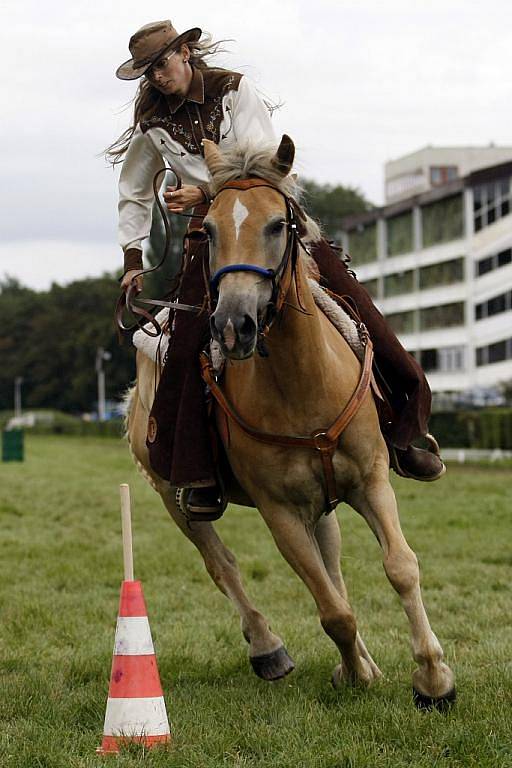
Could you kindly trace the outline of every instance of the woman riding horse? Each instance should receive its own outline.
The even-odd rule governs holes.
[[[108,155],[114,163],[124,160],[120,178],[119,224],[120,242],[124,252],[123,290],[127,290],[134,280],[142,290],[142,241],[149,236],[152,217],[154,175],[167,162],[183,181],[181,188],[168,187],[164,195],[168,210],[177,214],[192,210],[179,288],[180,302],[201,305],[205,296],[205,277],[208,271],[208,244],[196,236],[210,205],[210,175],[204,159],[203,139],[213,140],[221,149],[229,149],[237,143],[276,144],[268,110],[247,78],[239,73],[209,66],[207,60],[219,47],[197,27],[178,34],[169,20],[147,24],[132,36],[128,45],[132,57],[117,69],[117,77],[124,80],[142,79],[135,101],[133,124],[109,149]],[[166,361],[149,420],[147,440],[151,465],[155,472],[176,487],[192,488],[187,501],[188,511],[198,519],[213,519],[222,513],[198,354],[211,338],[207,316],[176,312]],[[375,348],[375,376],[388,404],[380,412],[381,429],[387,441],[392,468],[400,475],[426,481],[437,480],[446,470],[435,449],[423,450],[412,445],[413,440],[426,435],[431,403],[430,389],[419,364],[403,348],[368,295],[327,242],[323,238],[311,245],[311,253],[318,267],[322,284],[351,304],[368,329]]]

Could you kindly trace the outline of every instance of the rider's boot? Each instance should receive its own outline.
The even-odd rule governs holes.
[[[388,443],[388,447],[390,459],[390,466],[397,474],[403,477],[410,478],[420,481],[435,481],[445,474],[446,468],[441,458],[438,443],[432,435],[428,434],[425,436],[428,443],[428,449],[422,449],[411,445],[405,450],[401,450]]]

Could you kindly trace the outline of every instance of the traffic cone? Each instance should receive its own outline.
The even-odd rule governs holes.
[[[97,753],[102,755],[119,752],[119,746],[124,743],[138,743],[148,748],[170,741],[170,730],[141,583],[133,579],[133,563],[131,559],[131,525],[123,517],[123,538],[125,557],[125,573],[132,576],[122,582],[118,617],[116,628],[113,659],[102,741]],[[129,507],[129,491],[121,486],[123,503]]]

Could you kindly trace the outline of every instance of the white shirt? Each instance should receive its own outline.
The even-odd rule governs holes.
[[[119,242],[124,251],[129,248],[142,249],[141,242],[150,235],[154,197],[152,180],[157,171],[166,163],[179,174],[184,184],[207,186],[211,180],[203,155],[190,153],[184,145],[173,139],[164,127],[149,127],[144,134],[138,124],[133,135],[123,163],[119,183]],[[258,144],[275,145],[276,141],[268,110],[248,79],[243,75],[238,86],[224,93],[222,100],[222,118],[220,126],[220,149],[231,147],[236,143],[250,141]]]

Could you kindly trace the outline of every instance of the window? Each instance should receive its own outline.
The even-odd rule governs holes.
[[[477,232],[501,218],[509,214],[510,210],[510,191],[511,181],[509,177],[508,179],[487,183],[475,187],[473,191],[473,203],[474,223],[475,231]]]
[[[406,197],[411,195],[415,191],[420,188],[424,188],[426,181],[422,171],[418,170],[417,172],[409,174],[402,175],[393,179],[389,179],[386,183],[386,198],[399,197]]]
[[[453,284],[464,280],[464,256],[459,258],[423,267],[419,269],[419,283],[420,289],[427,289],[436,286]]]
[[[355,265],[367,263],[376,260],[377,256],[377,228],[375,222],[365,226],[360,224],[356,229],[349,232],[349,252]]]
[[[458,174],[458,170],[457,166],[430,166],[430,180],[431,186],[439,186],[447,183],[457,178]]]
[[[437,370],[438,366],[438,353],[437,349],[429,349],[425,350],[422,350],[420,354],[420,362],[423,369],[426,372]]]
[[[387,255],[392,256],[407,253],[413,250],[413,221],[412,210],[405,213],[388,219],[386,223],[387,229]]]
[[[454,346],[452,347],[447,347],[439,349],[439,370],[445,372],[451,372],[460,371],[465,369],[465,346]]]
[[[497,264],[498,268],[506,265],[512,262],[512,249],[510,248],[500,252],[497,256]]]
[[[360,283],[366,290],[372,298],[378,298],[379,293],[378,286],[378,282],[379,282],[377,278],[369,280],[363,281]]]
[[[425,372],[435,371],[446,372],[452,372],[464,370],[465,366],[465,346],[455,346],[453,347],[446,347],[438,349],[430,349],[422,350],[420,354],[420,362]]]
[[[506,340],[505,340],[489,345],[488,350],[488,360],[489,364],[500,362],[506,359],[507,355],[507,344]]]
[[[487,302],[488,306],[488,316],[491,316],[502,313],[506,310],[506,302],[507,294],[502,294],[491,299]]]
[[[414,323],[415,311],[407,311],[403,312],[393,313],[386,316],[386,319],[395,333],[399,334],[414,333]]]
[[[420,309],[420,330],[428,330],[463,325],[465,314],[463,302],[457,302],[443,305]]]
[[[413,292],[414,288],[414,271],[411,270],[384,276],[384,294],[386,297],[409,293]]]
[[[422,207],[423,246],[428,247],[437,243],[445,242],[457,239],[462,237],[464,228],[463,209],[463,199],[461,193],[438,201]]]
[[[496,254],[485,257],[477,262],[475,266],[475,273],[477,277],[512,263],[512,249],[508,248]]]
[[[512,291],[508,291],[508,292],[498,295],[476,305],[475,308],[475,316],[476,320],[480,320],[498,314],[505,312],[512,309]]]
[[[476,266],[477,268],[477,277],[491,271],[496,268],[494,264],[495,260],[495,256],[491,256],[485,258],[478,261]]]
[[[505,360],[512,359],[512,337],[489,345],[477,348],[476,353],[476,362],[477,366],[481,366],[501,362]]]

